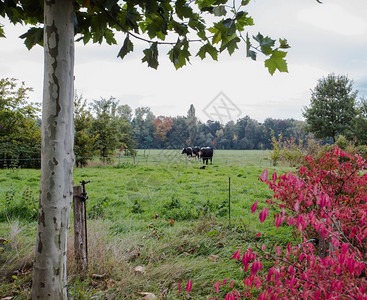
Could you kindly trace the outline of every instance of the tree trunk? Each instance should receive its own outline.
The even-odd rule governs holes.
[[[67,292],[66,288],[67,276],[66,268],[67,234],[69,222],[73,188],[73,166],[74,162],[73,145],[74,131],[73,127],[74,59],[74,12],[72,0],[57,1],[45,0],[44,7],[44,16],[45,20],[44,35],[44,82],[42,120],[42,147],[41,170],[41,189],[39,205],[37,234],[32,291],[32,299],[67,299]]]

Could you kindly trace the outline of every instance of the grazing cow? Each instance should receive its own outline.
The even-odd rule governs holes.
[[[182,152],[180,153],[183,154],[187,154],[187,157],[198,157],[199,159],[199,154],[200,148],[196,146],[194,147],[189,147],[183,148]]]
[[[199,159],[202,159],[203,161],[203,165],[205,162],[207,166],[208,164],[208,160],[210,160],[210,164],[212,164],[213,150],[211,147],[202,147],[199,152]]]

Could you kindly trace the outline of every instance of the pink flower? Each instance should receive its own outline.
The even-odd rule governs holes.
[[[254,202],[251,208],[251,212],[254,213],[256,211],[258,202],[257,200],[256,202]]]
[[[217,281],[214,285],[214,287],[216,291],[216,293],[219,293],[219,288],[221,284],[220,281]]]
[[[275,184],[275,183],[277,179],[277,175],[275,171],[272,176],[273,183]]]
[[[267,208],[266,208],[262,210],[259,215],[260,222],[262,223],[264,222],[266,218],[269,213],[269,209]]]
[[[278,216],[276,220],[276,227],[279,228],[283,221],[283,217],[279,215]]]
[[[233,258],[233,259],[240,260],[241,258],[240,249],[239,249],[234,253]]]
[[[268,178],[268,173],[267,169],[264,169],[259,178],[261,180],[259,181],[265,182]]]
[[[192,287],[192,281],[191,280],[192,279],[188,280],[186,287],[186,291],[189,293],[191,291]]]
[[[260,232],[256,234],[256,237],[259,237],[263,234]]]

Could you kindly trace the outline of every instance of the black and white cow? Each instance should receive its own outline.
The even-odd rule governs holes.
[[[201,147],[199,153],[199,159],[202,159],[203,161],[203,165],[205,162],[207,166],[208,164],[208,160],[210,160],[210,164],[212,164],[213,152],[214,152],[212,148],[210,147]]]
[[[187,147],[183,148],[182,152],[180,153],[183,154],[187,154],[188,157],[197,157],[200,150],[200,148],[196,146],[194,147]]]

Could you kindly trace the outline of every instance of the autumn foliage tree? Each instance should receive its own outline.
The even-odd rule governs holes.
[[[259,299],[367,299],[367,192],[366,188],[367,184],[366,161],[357,155],[352,156],[336,147],[325,155],[319,158],[306,157],[306,163],[295,174],[291,172],[278,176],[275,172],[269,180],[267,169],[260,175],[260,180],[266,183],[274,193],[273,199],[267,200],[268,206],[259,213],[260,223],[264,222],[269,213],[269,209],[275,211],[274,224],[277,228],[281,226],[291,226],[298,233],[300,240],[299,244],[290,244],[286,247],[276,246],[267,249],[266,245],[253,249],[246,249],[242,255],[240,249],[232,257],[242,264],[245,274],[244,287],[241,291],[234,289],[228,293],[226,299],[240,299],[257,295]],[[215,286],[217,293],[223,284],[219,282]],[[257,209],[257,201],[252,206],[253,214]],[[264,270],[265,263],[272,266]]]
[[[159,116],[153,121],[155,128],[154,137],[159,140],[161,141],[165,141],[167,138],[167,132],[168,132],[172,129],[173,123],[172,119],[168,117],[163,116]]]

